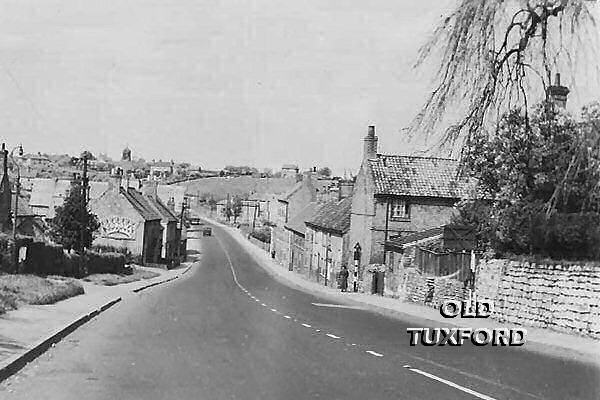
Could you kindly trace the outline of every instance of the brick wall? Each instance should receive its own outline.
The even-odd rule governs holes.
[[[496,308],[493,317],[502,322],[546,328],[600,338],[600,266],[588,264],[570,265],[551,265],[503,260],[491,260],[480,264],[476,282],[478,297],[492,300]]]

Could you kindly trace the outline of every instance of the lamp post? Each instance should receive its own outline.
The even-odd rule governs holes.
[[[18,149],[18,155],[23,157],[23,149],[21,144],[12,149],[10,153],[10,157],[12,162],[16,169],[17,173],[17,178],[15,182],[15,204],[13,216],[14,219],[12,228],[13,244],[14,252],[13,250],[14,264],[15,272],[18,273],[18,259],[17,234],[18,212],[18,205],[20,193],[20,169],[19,165],[15,160],[13,156],[14,151]]]

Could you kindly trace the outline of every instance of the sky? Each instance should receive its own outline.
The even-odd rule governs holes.
[[[0,0],[0,137],[10,148],[21,142],[26,152],[78,153],[85,149],[117,158],[127,144],[136,158],[188,161],[206,168],[221,168],[226,165],[250,165],[258,167],[278,167],[285,163],[297,163],[303,168],[329,166],[338,174],[357,171],[361,159],[362,139],[369,125],[376,125],[382,153],[409,153],[422,145],[408,142],[402,132],[418,111],[432,86],[430,74],[412,69],[418,48],[452,4],[453,0],[300,0]]]

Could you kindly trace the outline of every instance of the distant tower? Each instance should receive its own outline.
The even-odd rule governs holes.
[[[131,151],[127,146],[123,149],[122,154],[122,161],[131,161]]]
[[[378,143],[378,138],[375,134],[375,126],[368,126],[368,132],[364,139],[363,160],[373,159],[377,157]]]

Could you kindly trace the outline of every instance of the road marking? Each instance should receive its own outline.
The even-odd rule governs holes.
[[[275,309],[273,308],[269,309],[273,312],[277,313],[278,311]]]
[[[261,303],[261,306],[266,307],[267,305],[265,303]]]
[[[319,307],[337,308],[350,309],[355,309],[364,310],[364,307],[356,306],[352,306],[340,304],[317,303],[310,303],[313,305]]]
[[[311,325],[304,323],[301,324],[301,325],[307,328],[311,328]]]
[[[291,317],[287,315],[284,315],[284,318],[289,319],[291,319]]]
[[[325,335],[334,339],[340,339],[341,337],[331,334],[328,333],[328,334]]]
[[[314,331],[319,332],[320,332],[320,329],[317,329]]]
[[[418,369],[416,368],[412,368],[409,366],[404,366],[411,371],[439,382],[443,383],[454,388],[474,396],[480,399],[487,400],[497,400],[494,398],[486,395],[460,385],[442,378],[438,377],[434,375]]]
[[[383,354],[378,353],[374,351],[369,350],[365,352],[368,353],[377,357],[383,357]]]

